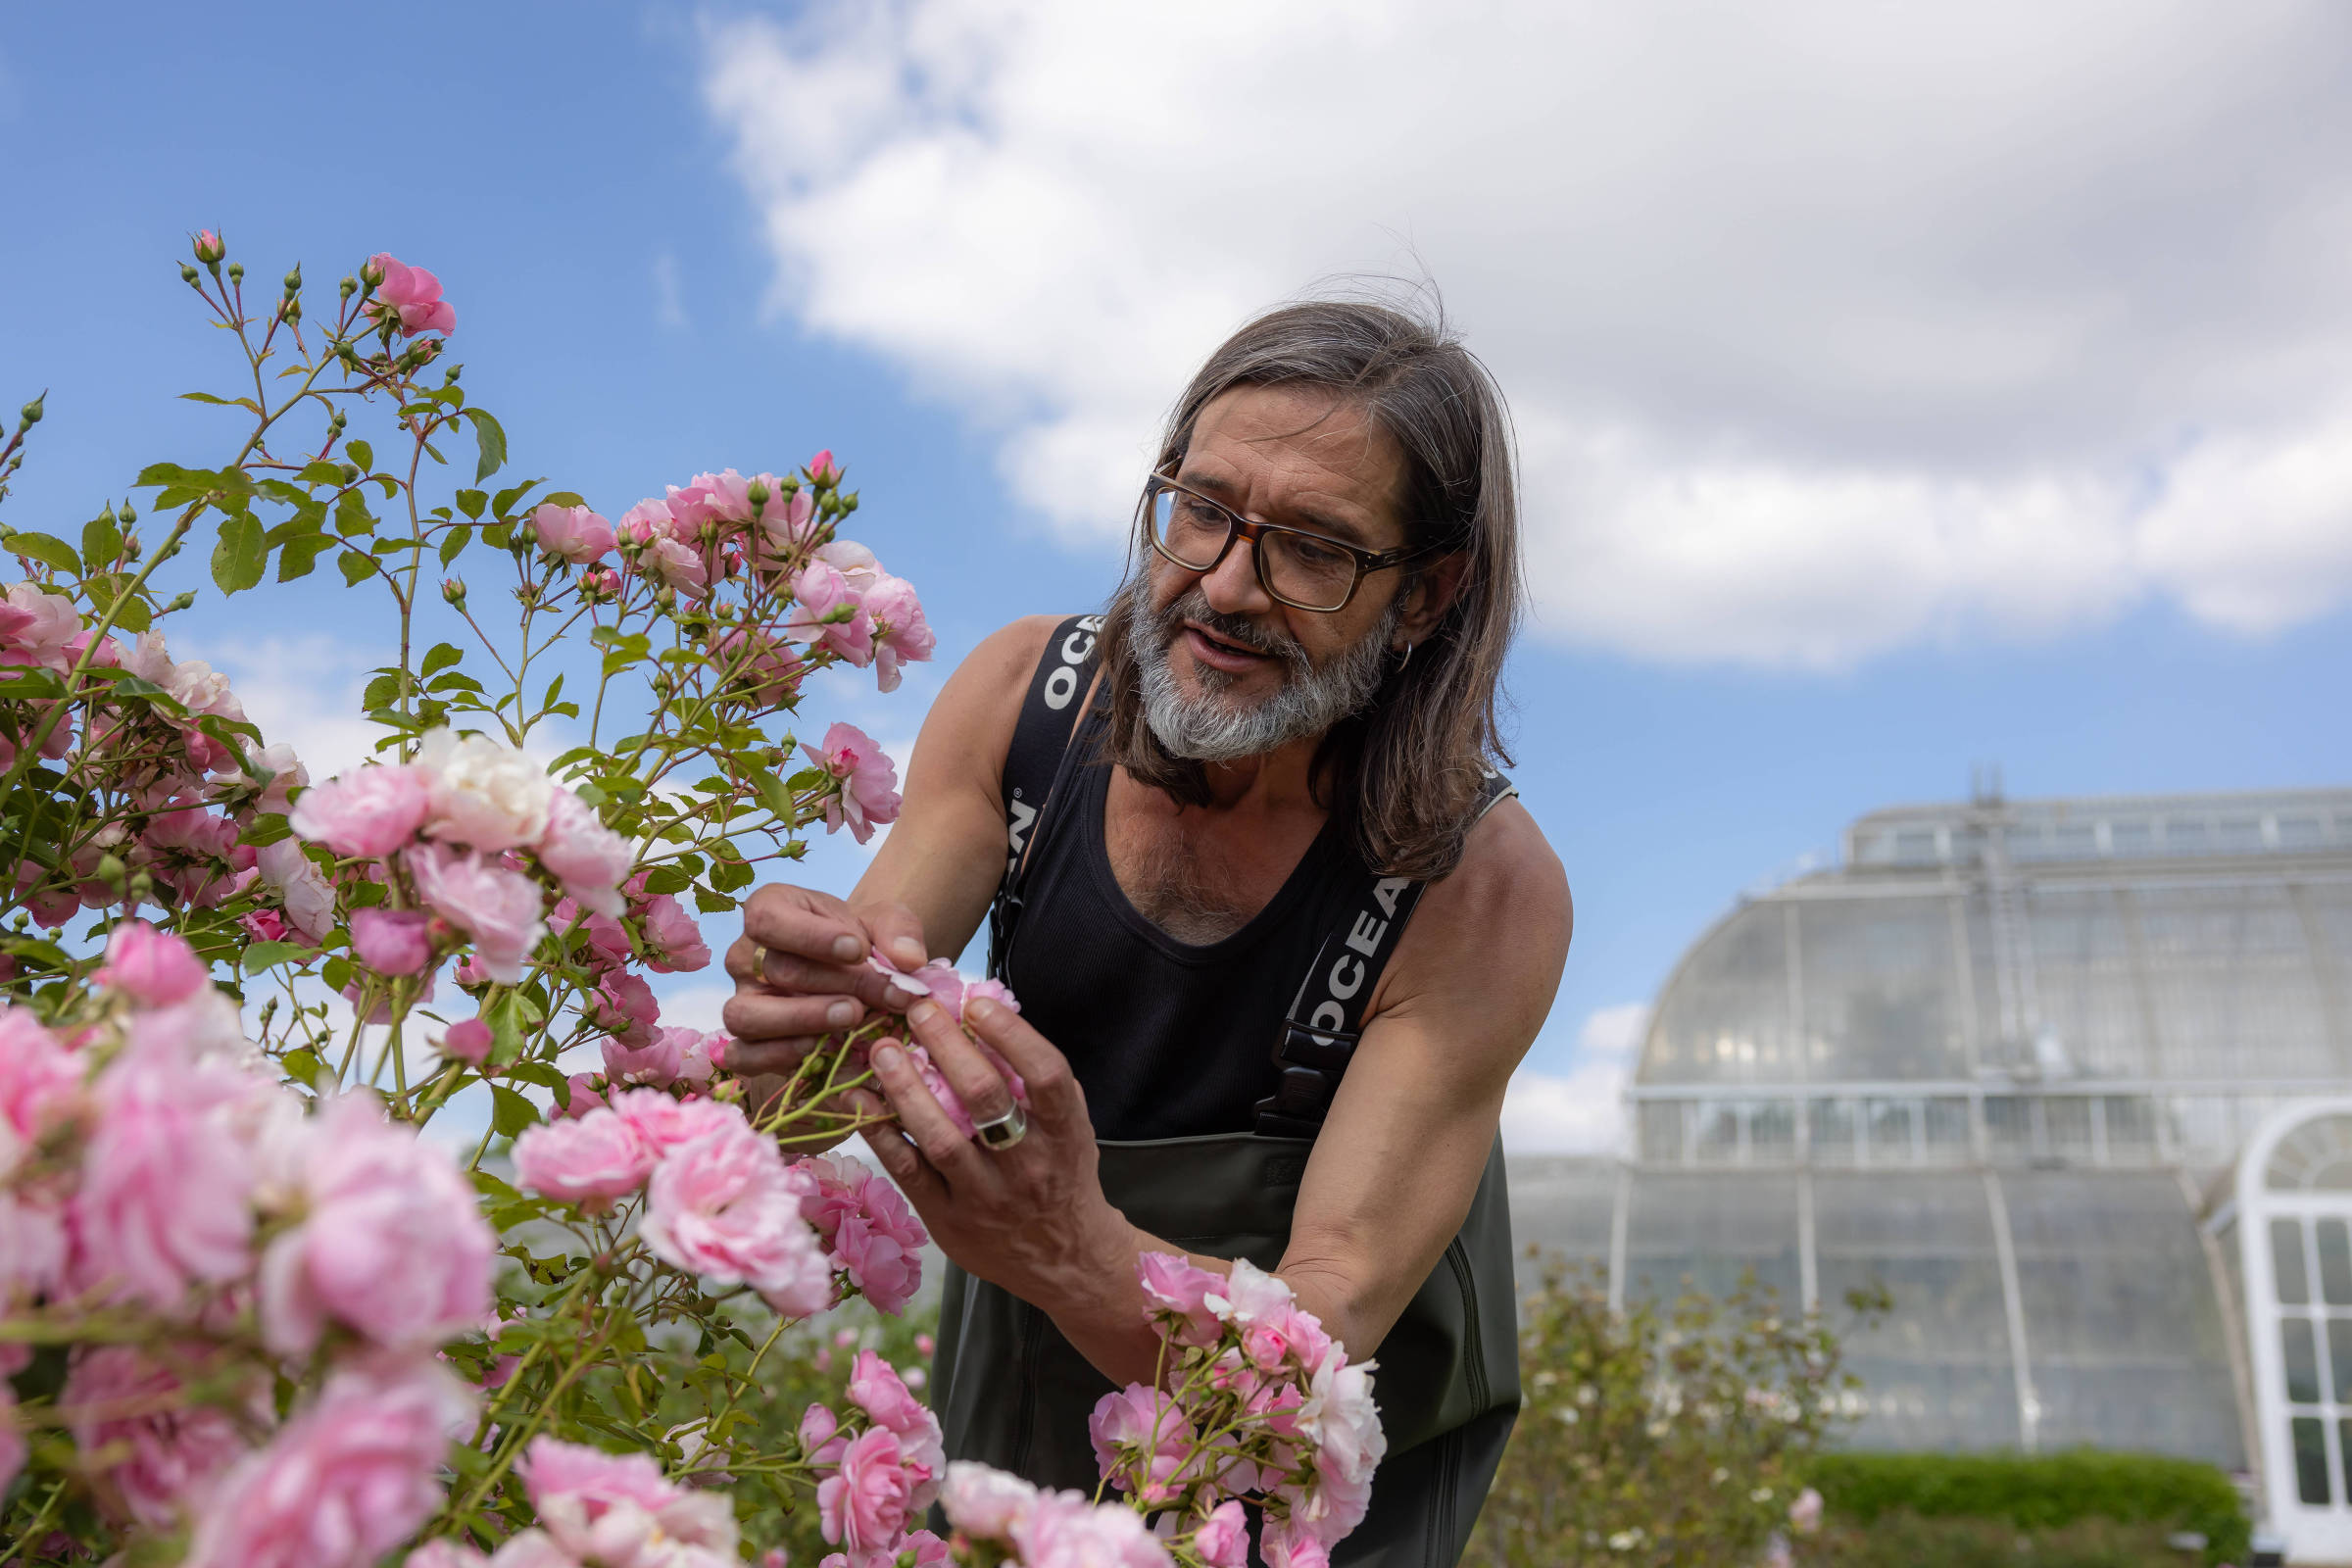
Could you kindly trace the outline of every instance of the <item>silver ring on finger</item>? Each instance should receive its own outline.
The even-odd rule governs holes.
[[[1028,1130],[1028,1119],[1022,1107],[1016,1102],[1003,1115],[992,1120],[975,1124],[975,1133],[981,1143],[990,1150],[1000,1152],[1011,1149],[1024,1139]]]

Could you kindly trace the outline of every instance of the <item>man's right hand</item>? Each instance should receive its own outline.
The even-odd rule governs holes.
[[[832,895],[783,883],[758,889],[744,905],[744,938],[730,946],[724,966],[736,983],[736,995],[727,1003],[722,1018],[733,1041],[724,1067],[746,1080],[756,1105],[781,1086],[758,1082],[790,1074],[823,1036],[856,1027],[872,1008],[900,1011],[914,999],[864,960],[874,951],[909,972],[928,960],[919,919],[903,905],[884,905],[856,909]],[[755,970],[755,954],[764,949],[764,971]]]

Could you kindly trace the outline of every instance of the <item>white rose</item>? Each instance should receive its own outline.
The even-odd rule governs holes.
[[[416,761],[433,775],[426,834],[491,854],[533,843],[547,830],[555,788],[541,766],[511,747],[482,735],[461,738],[445,727],[425,735]]]
[[[1300,1410],[1300,1427],[1314,1439],[1318,1447],[1318,1469],[1349,1483],[1367,1482],[1386,1451],[1386,1441],[1372,1394],[1372,1362],[1348,1364],[1335,1369],[1329,1360],[1314,1376],[1309,1398]]]
[[[303,841],[290,837],[261,848],[256,862],[263,879],[280,893],[289,922],[314,942],[321,942],[334,925],[335,896],[332,887],[317,865],[303,852]]]

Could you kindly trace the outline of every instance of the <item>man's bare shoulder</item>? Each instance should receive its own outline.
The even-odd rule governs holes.
[[[936,767],[966,780],[985,780],[991,799],[1031,677],[1062,616],[1031,615],[1010,622],[984,638],[948,677],[925,721],[915,756],[915,767],[927,772]]]
[[[1477,1025],[1462,1032],[1509,1054],[1512,1064],[1531,1042],[1549,1009],[1567,956],[1573,929],[1573,905],[1565,869],[1530,812],[1515,797],[1495,805],[1470,833],[1461,861],[1453,872],[1428,886],[1383,986],[1382,1008],[1409,1016],[1435,1006],[1453,1015],[1467,998],[1475,997]]]

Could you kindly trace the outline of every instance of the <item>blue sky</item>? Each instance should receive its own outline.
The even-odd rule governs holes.
[[[1745,886],[1835,849],[1843,822],[1877,805],[1954,797],[1986,760],[2022,795],[2342,784],[2352,775],[2342,693],[2352,659],[2352,287],[2333,280],[2352,186],[2312,150],[2341,146],[2341,18],[2288,6],[2237,23],[2156,6],[2120,45],[2095,5],[2058,24],[1996,6],[1960,24],[1802,5],[1770,24],[1701,8],[1640,24],[1603,8],[1469,6],[1442,26],[1424,6],[1111,8],[925,3],[835,9],[596,5],[22,8],[1,39],[0,400],[51,391],[9,520],[68,532],[148,462],[216,454],[225,425],[173,393],[219,384],[229,368],[175,275],[187,229],[213,224],[265,281],[298,259],[318,285],[382,249],[440,273],[472,396],[504,418],[518,471],[551,474],[610,514],[704,467],[783,468],[829,445],[850,461],[865,540],[925,591],[945,665],[1012,615],[1091,607],[1111,587],[1140,439],[1190,365],[1243,315],[1339,271],[1427,272],[1515,399],[1528,455],[1531,559],[1541,614],[1513,665],[1521,791],[1569,867],[1580,913],[1574,956],[1530,1072],[1557,1080],[1528,1138],[1590,1142],[1604,1124],[1624,1028],[1683,949]],[[174,637],[327,748],[358,647],[338,588],[200,606]],[[910,736],[938,672],[846,710],[888,740]],[[1425,92],[1365,94],[1401,53]],[[829,847],[815,874],[845,885],[859,858]]]

